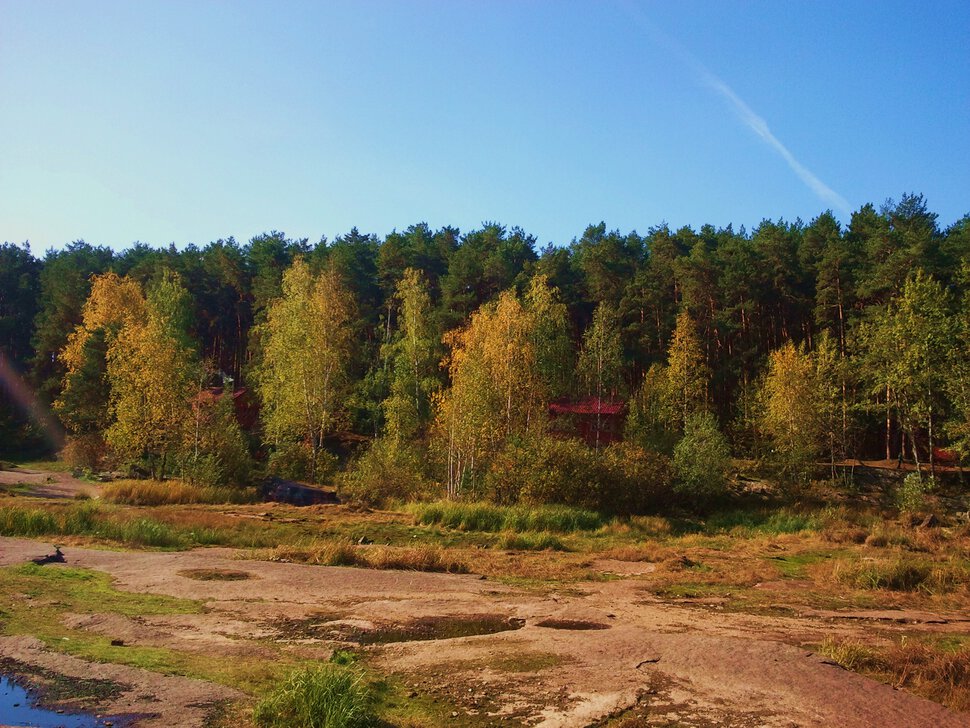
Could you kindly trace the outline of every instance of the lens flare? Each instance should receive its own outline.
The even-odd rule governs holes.
[[[35,425],[42,431],[49,444],[58,451],[64,446],[64,433],[63,429],[8,360],[6,355],[0,350],[0,392],[4,393],[15,409],[20,411]]]

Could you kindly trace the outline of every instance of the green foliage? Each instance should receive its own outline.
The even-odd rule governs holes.
[[[431,303],[427,288],[418,271],[408,267],[397,287],[396,296],[399,303],[399,334],[396,341],[384,348],[392,371],[390,396],[383,402],[386,424],[385,435],[395,447],[404,445],[423,435],[431,415],[431,395],[441,386],[436,376],[439,334],[431,319]]]
[[[420,455],[414,448],[403,445],[395,445],[386,439],[379,439],[338,478],[338,491],[342,499],[366,505],[382,505],[391,500],[405,501],[424,496],[432,490],[432,486],[425,473],[426,465]]]
[[[631,443],[620,442],[609,445],[602,453],[602,466],[599,509],[620,514],[641,514],[665,507],[671,503],[672,473],[670,460],[664,455]]]
[[[205,391],[195,398],[192,408],[192,421],[186,428],[186,435],[180,459],[181,477],[191,483],[204,486],[245,485],[250,481],[252,464],[245,438],[236,418],[232,393],[227,389],[221,396],[214,398],[204,397],[209,393]]]
[[[706,408],[707,402],[707,387],[710,374],[697,332],[696,325],[686,310],[678,315],[675,329],[668,353],[668,361],[666,371],[668,382],[667,392],[670,399],[670,405],[675,415],[679,430],[684,431],[690,416]]]
[[[673,465],[676,476],[674,491],[692,503],[704,504],[725,494],[731,461],[728,443],[718,428],[715,418],[709,413],[689,415],[686,424],[684,436],[674,449]]]
[[[493,460],[484,482],[485,492],[498,503],[512,504],[519,502],[535,505],[554,503],[590,509],[599,507],[599,464],[595,452],[578,440],[539,436],[511,441]]]
[[[926,510],[927,502],[926,495],[934,490],[937,484],[933,477],[922,477],[918,472],[910,472],[904,479],[901,485],[895,491],[895,502],[900,511],[911,513],[917,513]]]
[[[595,310],[592,323],[583,334],[583,341],[577,367],[586,394],[602,399],[616,396],[622,386],[622,359],[623,353],[616,310],[607,303],[601,302]]]
[[[351,325],[354,317],[354,302],[337,273],[332,270],[315,276],[303,260],[298,258],[283,276],[282,296],[268,305],[265,323],[256,330],[262,345],[262,359],[254,374],[263,407],[261,413],[268,440],[276,444],[299,441],[308,443],[310,455],[308,478],[312,480],[320,479],[318,460],[326,437],[334,433],[340,425],[351,386],[350,369],[353,342]]]
[[[811,356],[805,351],[788,342],[770,354],[768,370],[761,388],[759,406],[761,431],[768,437],[770,445],[768,460],[778,478],[787,484],[805,484],[811,478],[815,463],[824,445],[824,427],[817,370]]]
[[[624,432],[625,439],[644,448],[671,455],[677,439],[676,410],[671,406],[673,399],[666,367],[660,364],[653,364],[645,374],[641,384],[630,401]]]
[[[253,717],[256,724],[264,728],[367,728],[378,725],[373,709],[373,697],[362,674],[354,668],[331,663],[326,665],[300,668],[289,675],[273,694],[262,700],[254,710]]]

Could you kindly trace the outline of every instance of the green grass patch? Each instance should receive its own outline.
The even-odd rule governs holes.
[[[784,578],[799,579],[807,578],[807,567],[814,564],[819,563],[831,557],[831,552],[804,552],[800,553],[769,557],[768,561],[777,567]]]
[[[414,517],[417,523],[424,525],[437,525],[463,531],[496,532],[508,531],[519,533],[531,531],[564,534],[601,529],[608,521],[602,515],[594,511],[564,506],[551,505],[534,507],[516,506],[499,506],[487,503],[468,503],[445,501],[411,504],[406,508]]]
[[[518,533],[511,531],[501,535],[498,541],[498,547],[509,550],[536,551],[550,550],[561,551],[566,551],[570,550],[557,535],[547,532],[526,532]]]
[[[374,707],[374,696],[362,673],[351,667],[332,663],[327,665],[302,667],[290,674],[273,693],[261,701],[255,709],[253,715],[255,723],[263,728],[366,728],[378,725]]]
[[[735,509],[712,514],[705,521],[683,521],[678,524],[678,530],[682,533],[699,533],[708,535],[727,534],[742,536],[790,534],[806,531],[818,531],[822,526],[822,519],[814,514],[796,512],[786,509]]]

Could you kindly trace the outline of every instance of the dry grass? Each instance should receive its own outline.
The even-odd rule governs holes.
[[[120,480],[107,484],[102,491],[102,498],[108,502],[138,506],[181,505],[198,504],[238,504],[255,502],[257,495],[255,489],[235,487],[210,487],[196,486],[175,479],[166,481],[136,480]]]
[[[829,638],[819,647],[819,653],[833,660],[847,669],[883,679],[897,688],[904,688],[959,711],[970,711],[970,648],[964,647],[954,650],[918,641],[905,639],[886,648],[878,649],[849,640],[836,640]]]
[[[278,546],[264,553],[257,553],[257,558],[266,558],[273,561],[291,562],[327,566],[342,566],[363,568],[451,573],[468,573],[468,565],[463,561],[450,557],[446,551],[437,546],[415,547],[365,546],[342,540],[319,542],[306,547]]]
[[[870,558],[853,561],[837,561],[832,568],[833,578],[837,581],[857,588],[873,590],[880,589],[903,592],[921,592],[928,595],[947,593],[966,586],[970,574],[966,566],[955,561],[934,561],[900,554],[894,558]]]

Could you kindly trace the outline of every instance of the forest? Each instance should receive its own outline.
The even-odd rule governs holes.
[[[0,455],[14,458],[57,453],[78,469],[116,470],[207,485],[246,485],[269,475],[336,485],[342,495],[365,502],[440,496],[512,503],[561,503],[621,513],[650,511],[674,502],[700,506],[724,493],[732,461],[741,460],[791,489],[822,478],[851,488],[847,462],[859,459],[905,462],[926,482],[941,464],[961,465],[970,455],[970,214],[943,228],[922,195],[906,194],[900,200],[862,206],[844,228],[830,211],[807,223],[764,220],[754,229],[656,226],[641,234],[591,225],[569,244],[540,246],[524,229],[488,222],[469,232],[417,224],[380,238],[357,231],[313,244],[273,230],[242,244],[232,238],[180,249],[135,244],[123,252],[77,240],[38,259],[27,244],[0,245]],[[574,415],[554,416],[551,403],[575,404]],[[619,430],[606,412],[622,412]]]

